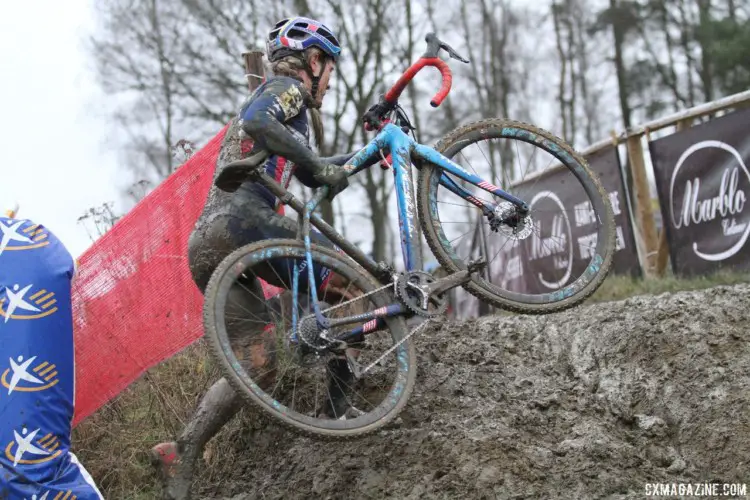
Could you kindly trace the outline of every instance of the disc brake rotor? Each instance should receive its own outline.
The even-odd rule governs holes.
[[[502,201],[496,207],[490,221],[491,229],[499,232],[510,238],[518,240],[523,240],[529,237],[533,230],[533,220],[530,214],[523,215],[519,213],[517,207],[513,204],[507,201]]]

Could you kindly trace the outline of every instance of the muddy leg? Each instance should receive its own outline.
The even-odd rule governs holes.
[[[176,442],[164,443],[156,446],[152,451],[152,457],[156,465],[160,465],[164,483],[164,498],[168,500],[188,500],[195,466],[203,451],[205,445],[238,411],[242,405],[241,398],[232,388],[226,379],[222,378],[209,389],[200,402],[196,411]],[[269,364],[272,358],[267,351],[263,333],[268,331],[267,327],[271,320],[263,296],[262,290],[255,279],[240,286],[236,286],[230,291],[226,312],[228,333],[232,341],[233,347],[238,358],[257,367],[263,367]],[[265,381],[270,383],[273,378],[273,369]]]
[[[328,396],[323,409],[324,416],[335,419],[345,418],[351,406],[348,394],[357,382],[344,355],[337,355],[327,362],[327,384]],[[326,286],[325,296],[330,303],[336,305],[342,302],[352,301],[362,294],[361,290],[356,286],[349,286],[350,282],[340,275],[333,273]],[[347,316],[365,313],[365,301],[360,301],[344,307],[338,311],[340,316]],[[360,350],[353,347],[347,349],[356,360],[360,354]],[[360,341],[364,340],[363,336]]]

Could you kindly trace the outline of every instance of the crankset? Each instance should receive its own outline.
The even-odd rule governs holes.
[[[401,275],[395,282],[395,290],[398,297],[407,308],[416,314],[427,318],[441,315],[447,308],[447,298],[444,294],[451,289],[461,286],[469,282],[473,274],[482,270],[486,267],[486,262],[483,258],[468,262],[466,270],[460,271],[440,279],[436,279],[431,274],[420,271],[414,271]]]
[[[447,308],[447,299],[444,294],[430,295],[427,291],[427,287],[437,281],[435,277],[426,272],[420,271],[414,271],[402,275],[397,279],[396,289],[397,295],[405,306],[413,313],[423,317],[430,318],[444,313]]]

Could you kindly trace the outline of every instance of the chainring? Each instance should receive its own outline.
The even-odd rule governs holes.
[[[419,271],[413,271],[402,275],[398,279],[396,288],[398,297],[407,308],[417,315],[427,318],[439,316],[443,314],[447,309],[448,304],[447,297],[443,294],[429,297],[427,308],[423,308],[423,295],[418,288],[435,283],[436,278],[427,272]]]

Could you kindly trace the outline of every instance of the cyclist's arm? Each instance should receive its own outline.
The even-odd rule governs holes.
[[[312,188],[318,188],[323,185],[315,180],[312,174],[309,170],[305,170],[297,169],[294,174],[299,181],[306,186]],[[326,157],[321,157],[320,161],[327,164],[342,166],[348,163],[351,159],[358,151],[356,151],[351,153]],[[372,166],[378,162],[378,158],[375,158],[364,165],[367,167]]]
[[[342,166],[348,163],[360,150],[355,151],[350,153],[321,158],[321,161],[328,163]],[[368,167],[376,164],[380,159],[378,156],[374,156],[370,161],[365,163],[364,166]]]
[[[357,152],[347,154],[337,155],[329,157],[321,157],[321,161],[331,164],[342,166],[346,164]]]
[[[298,167],[309,173],[310,177],[324,168],[325,164],[309,148],[287,129],[284,123],[298,115],[306,111],[305,102],[307,92],[299,81],[289,78],[280,78],[268,83],[265,89],[254,100],[242,115],[242,129],[255,140],[255,145],[295,163]]]
[[[318,188],[323,185],[315,180],[312,173],[308,170],[296,170],[294,175],[304,185],[311,188]],[[337,155],[329,157],[321,157],[320,161],[327,164],[342,166],[348,163],[351,159],[358,151],[341,155]],[[363,166],[368,167],[377,163],[379,159],[376,157]]]

